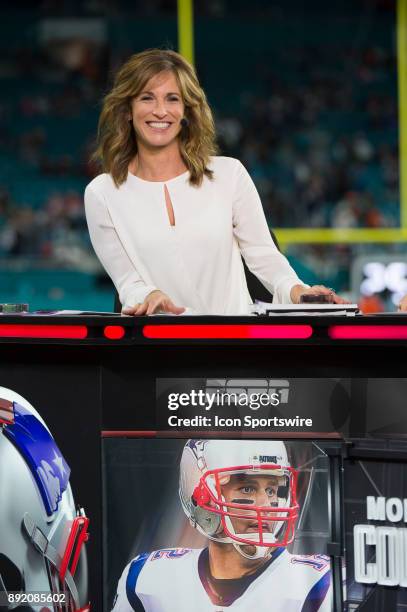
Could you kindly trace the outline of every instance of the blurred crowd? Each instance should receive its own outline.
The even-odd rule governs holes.
[[[302,75],[303,82],[297,86],[285,83],[277,73],[263,68],[263,94],[251,95],[249,91],[240,96],[244,112],[239,116],[218,118],[218,127],[222,149],[243,159],[259,189],[265,210],[272,225],[279,227],[365,227],[372,228],[398,226],[398,186],[397,103],[395,87],[395,59],[389,51],[371,46],[349,56],[346,50],[332,48],[321,62],[317,59],[322,49],[297,49],[292,58],[291,71]],[[341,75],[334,67],[339,64]]]
[[[63,193],[54,193],[45,200],[43,206],[37,209],[25,205],[13,206],[8,197],[7,192],[0,192],[0,252],[3,256],[28,258],[33,257],[50,260],[57,264],[71,265],[81,268],[93,268],[89,260],[93,258],[90,250],[86,222],[83,211],[83,195],[74,191],[68,191]]]

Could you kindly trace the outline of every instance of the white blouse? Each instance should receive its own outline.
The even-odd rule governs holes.
[[[287,260],[277,249],[271,237],[257,191],[248,173],[238,160],[225,157],[212,157],[210,167],[214,172],[213,180],[205,177],[200,187],[190,186],[188,172],[164,182],[145,181],[129,173],[126,182],[116,189],[110,174],[100,174],[87,187],[85,193],[85,209],[91,240],[96,253],[118,290],[121,302],[125,306],[132,306],[143,301],[152,290],[159,289],[167,294],[176,305],[187,307],[201,314],[239,315],[249,313],[250,299],[241,258],[243,256],[249,268],[273,295],[275,303],[290,303],[290,289],[301,282]],[[165,198],[164,185],[168,189],[175,217],[175,226],[170,224]]]

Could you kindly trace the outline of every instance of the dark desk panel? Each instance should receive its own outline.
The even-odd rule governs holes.
[[[332,431],[318,431],[328,438],[336,433],[336,439],[346,438],[348,447],[365,448],[380,461],[380,453],[391,458],[405,451],[390,443],[390,437],[398,436],[401,443],[407,431],[403,408],[407,394],[407,317],[395,315],[341,317],[337,316],[209,317],[175,317],[65,316],[2,315],[0,319],[0,385],[13,389],[28,399],[45,419],[72,469],[71,481],[75,497],[86,509],[91,519],[91,539],[88,545],[91,596],[94,610],[102,610],[102,482],[100,464],[101,432],[149,431],[159,437],[175,435],[162,427],[157,416],[157,380],[173,380],[175,384],[200,387],[209,379],[288,379],[293,391],[303,392],[306,407],[312,405],[312,387],[326,389],[319,401],[328,406]],[[343,332],[350,337],[346,340],[333,337]]]

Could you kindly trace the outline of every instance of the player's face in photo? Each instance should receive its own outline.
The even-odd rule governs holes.
[[[156,75],[149,80],[141,93],[132,100],[131,107],[132,119],[138,145],[151,149],[167,147],[175,143],[181,128],[180,122],[184,115],[184,105],[179,87],[174,72],[166,71]]]
[[[246,474],[236,474],[222,477],[229,482],[227,482],[221,486],[222,495],[227,503],[247,504],[247,511],[244,512],[245,519],[241,510],[238,511],[239,517],[231,517],[231,521],[235,532],[239,534],[259,533],[259,518],[257,512],[249,509],[251,507],[274,508],[278,507],[278,488],[284,485],[285,481],[284,477],[272,475],[262,476],[254,476]],[[273,533],[277,521],[272,520],[275,514],[264,512],[262,515],[262,530],[264,534]],[[233,513],[233,509],[229,510]]]

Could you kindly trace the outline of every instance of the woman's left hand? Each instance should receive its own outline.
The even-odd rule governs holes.
[[[291,290],[291,296],[292,302],[296,304],[300,303],[301,296],[306,295],[326,295],[331,297],[331,303],[340,304],[346,304],[350,302],[341,297],[336,294],[333,289],[331,289],[322,285],[317,285],[307,288],[302,285],[295,285]]]
[[[401,312],[406,312],[407,310],[407,295],[405,295],[401,300],[398,306],[398,311]]]

